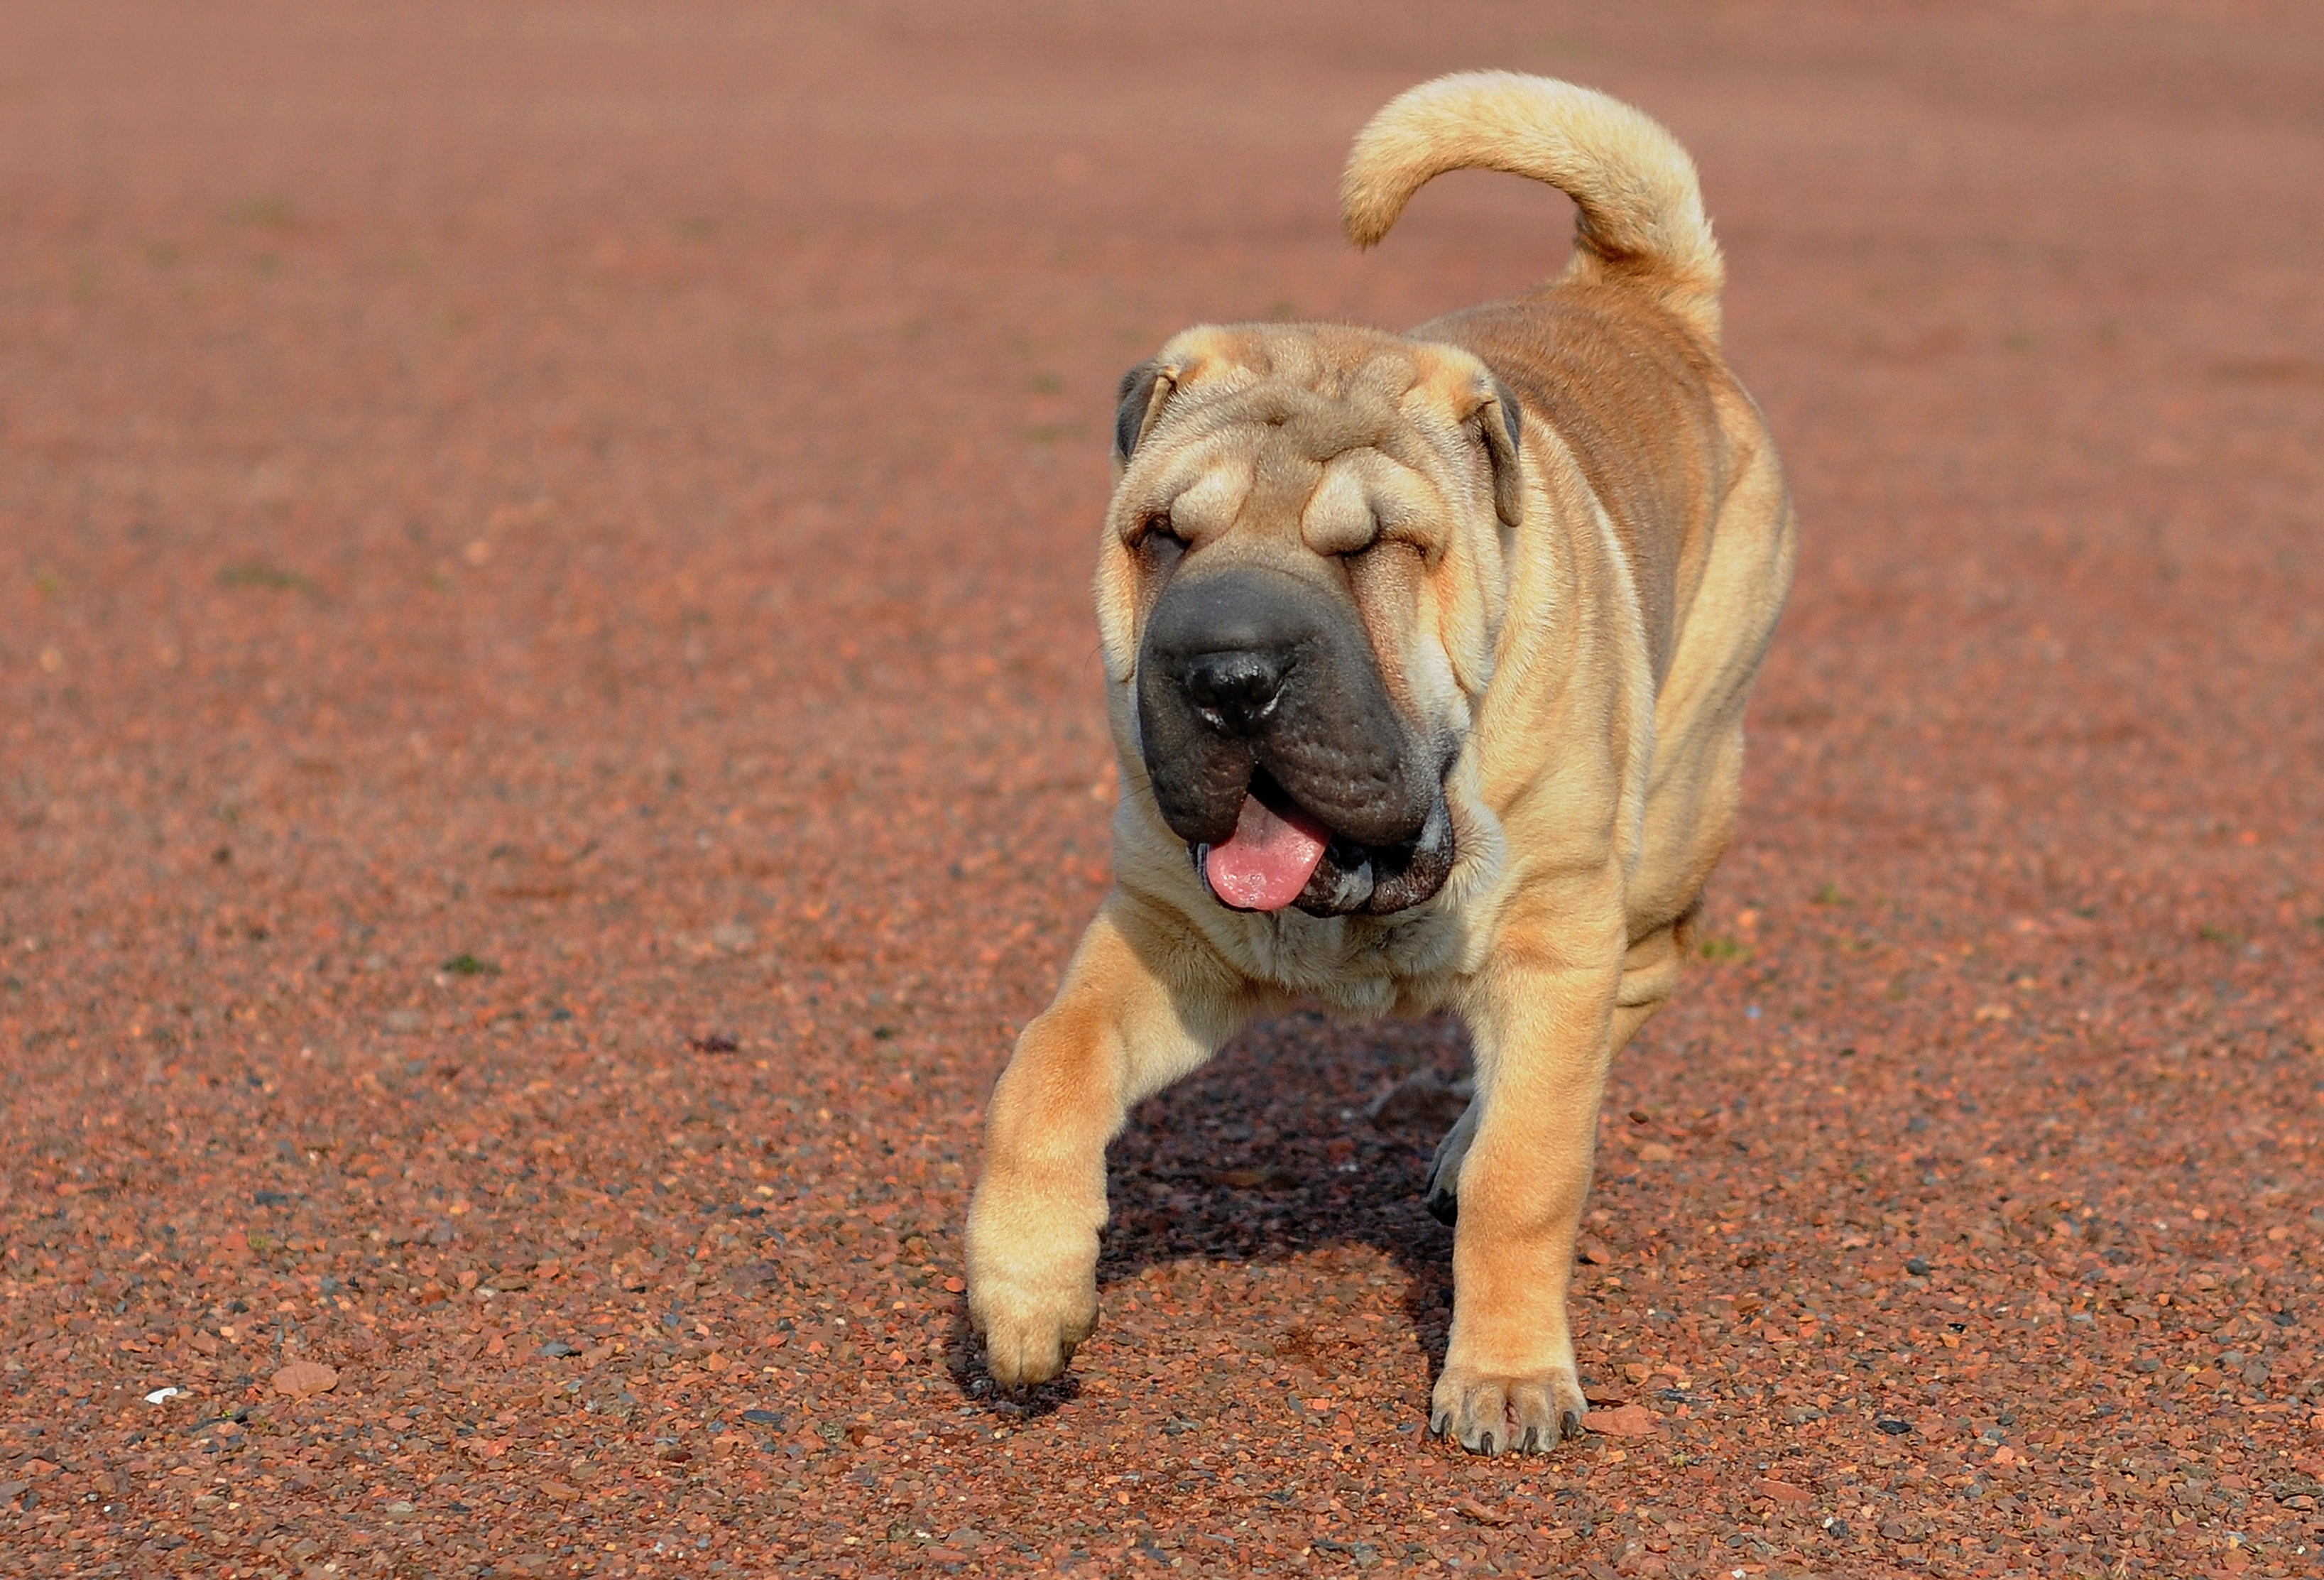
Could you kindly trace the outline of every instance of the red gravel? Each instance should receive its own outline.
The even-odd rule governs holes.
[[[13,4],[0,32],[0,1571],[47,1575],[1454,1572],[1588,1575],[2312,1575],[2324,1531],[2318,1050],[2324,1048],[2324,44],[2311,7],[1222,6],[918,7]],[[1374,1128],[1363,1105],[1406,1069],[1459,1070],[1452,1029],[1276,1023],[1142,1112],[1120,1145],[1102,1330],[1029,1411],[988,1397],[963,1346],[958,1237],[985,1088],[1101,891],[1111,784],[1086,588],[1114,377],[1185,321],[1278,312],[1400,324],[1524,283],[1554,263],[1565,218],[1536,188],[1478,175],[1433,188],[1379,256],[1339,243],[1332,200],[1345,137],[1396,88],[1482,63],[1567,74],[1643,103],[1694,147],[1731,259],[1731,353],[1785,445],[1806,533],[1797,595],[1761,688],[1745,832],[1713,891],[1709,959],[1618,1068],[1577,1326],[1603,1430],[1545,1460],[1473,1462],[1419,1431],[1446,1317],[1448,1241],[1417,1201],[1431,1130]]]

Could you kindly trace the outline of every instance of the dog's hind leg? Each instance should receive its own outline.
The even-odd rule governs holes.
[[[1433,1159],[1424,1202],[1431,1215],[1448,1226],[1456,1224],[1458,1208],[1458,1185],[1462,1165],[1474,1138],[1480,1115],[1481,1099],[1475,1097],[1439,1143]]]
[[[1675,992],[1700,901],[1683,916],[1633,943],[1627,951],[1617,995],[1610,1050],[1618,1055],[1646,1021],[1663,1006]]]

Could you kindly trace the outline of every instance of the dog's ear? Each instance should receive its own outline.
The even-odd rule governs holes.
[[[1504,525],[1514,530],[1522,524],[1524,512],[1524,486],[1518,461],[1522,418],[1519,402],[1506,383],[1495,376],[1491,394],[1481,402],[1473,415],[1485,447],[1493,476],[1496,514]]]
[[[1117,465],[1127,463],[1176,389],[1178,370],[1154,358],[1133,366],[1121,379],[1115,429],[1114,457]]]

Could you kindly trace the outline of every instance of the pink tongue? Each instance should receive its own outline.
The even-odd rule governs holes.
[[[1329,833],[1296,809],[1288,819],[1274,813],[1255,797],[1245,797],[1235,831],[1226,842],[1205,848],[1203,873],[1214,895],[1223,903],[1238,910],[1273,912],[1291,905],[1304,890],[1323,858]]]

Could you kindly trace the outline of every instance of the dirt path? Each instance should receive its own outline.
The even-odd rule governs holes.
[[[2324,1485],[2319,1050],[2324,1050],[2323,32],[2310,6],[1929,8],[1052,5],[936,24],[903,5],[126,6],[14,0],[0,40],[0,1573],[69,1575],[1445,1572],[1598,1575],[2317,1574]],[[1785,444],[1807,537],[1797,595],[1758,698],[1746,832],[1714,888],[1708,957],[1618,1072],[1579,1323],[1586,1372],[1631,1428],[1530,1462],[1474,1463],[1418,1432],[1447,1314],[1449,1241],[1417,1204],[1430,1131],[1375,1128],[1364,1104],[1407,1069],[1460,1067],[1451,1028],[1274,1024],[1146,1110],[1119,1148],[1102,1329],[1032,1410],[986,1396],[960,1340],[959,1234],[984,1090],[1102,889],[1111,789],[1085,587],[1118,373],[1189,320],[1291,314],[1401,324],[1527,282],[1558,261],[1567,216],[1536,189],[1483,175],[1441,182],[1377,256],[1340,244],[1332,201],[1345,138],[1395,88],[1479,63],[1569,75],[1641,102],[1694,147],[1731,264],[1731,354]]]

